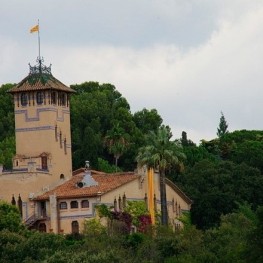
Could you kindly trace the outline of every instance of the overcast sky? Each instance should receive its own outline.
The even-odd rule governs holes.
[[[164,124],[171,127],[175,138],[180,138],[182,131],[186,131],[189,139],[197,143],[202,139],[209,140],[215,138],[222,110],[229,125],[229,131],[245,129],[250,130],[263,130],[263,0],[257,0],[55,0],[0,0],[0,85],[7,83],[17,83],[29,73],[28,63],[34,66],[38,53],[38,40],[37,33],[30,34],[29,30],[40,21],[41,54],[44,58],[46,65],[52,64],[52,74],[66,85],[79,84],[86,81],[96,81],[100,83],[111,83],[127,100],[133,113],[147,107],[148,110],[155,108],[163,119]]]

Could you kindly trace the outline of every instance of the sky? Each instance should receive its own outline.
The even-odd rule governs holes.
[[[187,137],[199,145],[201,139],[210,140],[217,137],[216,133],[222,112],[227,122],[229,131],[242,130],[263,130],[263,0],[109,0],[0,0],[0,85],[8,83],[19,83],[29,72],[28,63],[35,66],[38,53],[38,34],[28,31],[40,21],[40,54],[47,66],[52,65],[52,74],[66,85],[79,84],[88,81],[113,84],[128,102],[132,113],[146,109],[156,109],[163,120],[163,124],[171,126],[174,138],[181,138],[182,131],[187,132]]]

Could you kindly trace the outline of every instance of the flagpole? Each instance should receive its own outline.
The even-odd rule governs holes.
[[[38,21],[38,49],[39,53],[38,51],[39,55],[39,62],[41,60],[40,53],[40,31],[39,22],[39,18]]]

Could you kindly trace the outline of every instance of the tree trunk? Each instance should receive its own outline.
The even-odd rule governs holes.
[[[164,171],[160,171],[160,190],[161,208],[161,221],[162,225],[168,226],[168,216],[167,203],[166,190],[165,177],[165,173]]]
[[[115,156],[115,172],[117,172],[118,162],[119,157],[117,156]]]

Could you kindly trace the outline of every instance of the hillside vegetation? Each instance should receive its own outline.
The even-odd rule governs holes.
[[[182,130],[182,137],[175,139],[182,144],[186,159],[183,165],[172,167],[166,176],[179,186],[193,201],[191,212],[191,224],[179,233],[174,233],[166,229],[159,228],[154,230],[154,234],[146,233],[130,235],[123,235],[115,234],[110,236],[105,232],[92,235],[84,235],[78,238],[70,236],[64,237],[59,236],[22,233],[18,234],[3,229],[0,233],[0,259],[13,255],[13,259],[7,259],[2,262],[138,262],[139,258],[141,262],[262,262],[263,238],[263,131],[247,130],[228,132],[226,121],[222,113],[219,123],[217,138],[210,141],[202,140],[198,146],[187,138],[187,133]],[[139,148],[145,145],[145,137],[149,131],[156,131],[164,124],[162,118],[155,109],[143,109],[132,114],[127,100],[110,84],[100,84],[96,82],[86,82],[79,85],[71,85],[77,92],[71,98],[71,120],[73,165],[74,169],[84,166],[85,160],[90,160],[92,168],[108,172],[119,170],[127,171],[134,170],[137,165],[135,161]],[[13,105],[12,98],[6,91],[11,88],[13,84],[5,84],[0,89],[0,163],[3,163],[5,168],[12,168],[12,157],[15,152],[14,121]],[[36,248],[39,253],[39,259],[34,255],[28,254],[27,246],[33,241],[37,244]],[[55,244],[51,250],[45,246],[49,241]],[[15,251],[23,251],[19,260]],[[78,253],[71,254],[71,249],[75,249]],[[46,253],[50,253],[49,259],[45,258]],[[130,261],[126,260],[129,254]]]

